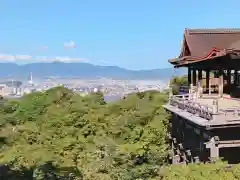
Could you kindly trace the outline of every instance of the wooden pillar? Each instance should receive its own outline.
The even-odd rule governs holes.
[[[171,125],[172,125],[171,129],[171,133],[173,137],[176,137],[177,133],[177,128],[178,126],[177,122],[178,124],[178,119],[176,118],[178,118],[176,114],[174,113],[172,113],[172,121]]]
[[[207,90],[210,94],[210,71],[208,70],[206,70],[206,92]]]
[[[223,70],[220,70],[219,81],[219,96],[222,97],[223,95],[223,85],[224,81],[223,76]]]
[[[213,160],[217,160],[219,157],[219,149],[217,145],[216,146],[216,142],[213,136],[210,141],[206,143],[206,148],[209,148],[210,150],[210,159]]]
[[[199,141],[199,154],[198,155],[201,161],[202,161],[203,157],[204,146],[203,133],[201,129],[200,128]]]
[[[196,71],[196,69],[193,69],[193,86],[196,86],[197,82]]]
[[[188,83],[189,87],[191,83],[191,69],[192,68],[188,67]]]
[[[211,149],[210,147],[210,159],[214,161],[218,159],[219,157],[219,148],[215,145],[214,147],[213,145]]]
[[[226,93],[229,94],[230,94],[232,90],[231,91],[232,88],[231,86],[232,80],[231,76],[232,78],[231,74],[231,70],[228,69],[227,72],[227,88]]]
[[[236,86],[238,82],[238,76],[237,78],[238,74],[238,71],[236,70],[234,70],[234,85]]]
[[[227,70],[227,84],[230,85],[231,83],[231,70]]]
[[[201,81],[202,79],[202,70],[198,70],[198,81]]]
[[[178,142],[181,141],[182,134],[181,133],[181,126],[180,121],[181,123],[180,118],[180,116],[176,114],[175,113],[175,117],[173,118],[175,118],[176,132],[175,136]]]
[[[178,115],[179,124],[178,129],[179,127],[179,142],[181,142],[181,144],[184,140],[184,133],[183,129],[185,128],[183,128],[184,126],[183,122],[184,124],[183,119],[183,118],[179,116]]]

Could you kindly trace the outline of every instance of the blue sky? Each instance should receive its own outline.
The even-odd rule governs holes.
[[[170,67],[167,60],[179,54],[183,33],[185,28],[235,28],[240,27],[239,19],[240,15],[239,6],[240,0],[203,0],[199,1],[187,0],[170,0],[166,1],[160,0],[74,0],[0,0],[0,57],[1,61],[15,61],[19,63],[56,60],[63,61],[82,61],[102,65],[115,65],[129,69],[145,69]]]

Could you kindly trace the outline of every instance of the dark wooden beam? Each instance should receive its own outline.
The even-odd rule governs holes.
[[[202,70],[200,70],[202,69],[198,70],[198,81],[201,81],[202,79]]]
[[[219,96],[222,97],[223,95],[223,90],[224,78],[223,80],[224,71],[222,70],[220,70],[219,79]]]
[[[240,70],[240,58],[238,59],[231,59],[231,58],[227,56],[225,57],[221,57],[214,59],[206,60],[196,63],[189,64],[189,66],[190,66],[195,69],[207,69],[216,70],[220,70],[224,67],[225,70],[229,70],[236,69]]]
[[[210,84],[210,70],[208,70],[210,69],[206,70],[206,88],[208,89],[206,89],[209,93],[210,91],[209,92]]]
[[[188,67],[188,83],[189,87],[191,83],[191,69],[192,68]]]
[[[238,76],[237,78],[238,74],[238,71],[236,70],[234,70],[234,85],[237,85],[238,81]]]
[[[193,69],[193,86],[196,86],[197,82],[196,76],[197,78],[196,73],[196,69]]]
[[[227,70],[227,84],[230,85],[231,83],[231,70]]]

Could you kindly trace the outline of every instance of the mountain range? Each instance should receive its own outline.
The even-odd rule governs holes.
[[[13,63],[0,63],[0,77],[14,77],[23,78],[28,76],[31,71],[35,77],[41,77],[39,78],[52,76],[65,77],[76,77],[85,78],[106,77],[112,78],[129,79],[168,79],[175,75],[181,75],[186,74],[186,69],[181,69],[173,70],[173,68],[154,69],[150,70],[129,70],[115,66],[103,66],[95,65],[87,63],[72,63],[54,62],[49,63],[32,63],[28,64],[20,65]]]

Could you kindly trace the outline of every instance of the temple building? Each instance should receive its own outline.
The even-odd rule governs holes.
[[[179,57],[168,60],[176,68],[184,67],[188,69],[188,94],[174,95],[170,94],[169,103],[164,106],[167,111],[171,112],[172,116],[172,153],[171,158],[173,163],[186,163],[204,161],[214,161],[220,157],[232,164],[240,162],[240,98],[240,80],[238,71],[240,70],[240,29],[186,29],[184,33],[183,42]]]

